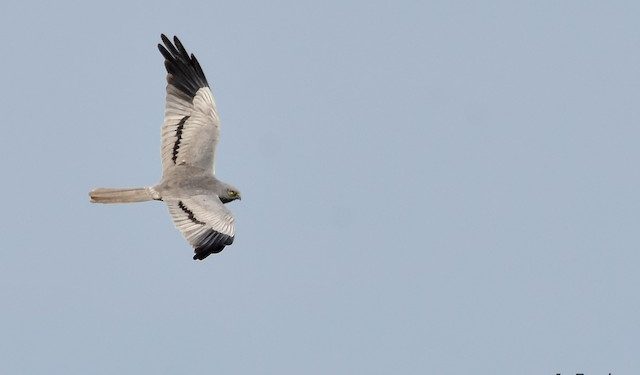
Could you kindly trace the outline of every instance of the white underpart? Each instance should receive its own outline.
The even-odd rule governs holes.
[[[189,243],[193,246],[198,246],[204,235],[211,229],[215,231],[232,237],[235,236],[235,220],[231,213],[215,195],[199,195],[177,200],[170,200],[166,202],[175,225],[183,234]],[[189,216],[179,205],[180,200],[186,208],[192,212],[195,219],[205,224],[200,224],[193,221]]]
[[[214,170],[215,149],[219,140],[220,122],[215,103],[211,90],[207,87],[200,88],[191,102],[187,99],[186,95],[171,85],[167,85],[167,91],[164,124],[162,128],[162,147],[161,151],[163,172],[177,165],[182,164],[196,166],[208,170]],[[174,147],[178,139],[178,128],[181,120],[187,116],[189,117],[182,127],[176,161],[174,163]]]

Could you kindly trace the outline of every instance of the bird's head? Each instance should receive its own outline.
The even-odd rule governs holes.
[[[240,191],[236,188],[228,184],[224,184],[221,188],[218,195],[220,200],[224,203],[227,203],[236,200],[241,200],[241,196]]]

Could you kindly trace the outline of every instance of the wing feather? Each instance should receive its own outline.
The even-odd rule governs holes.
[[[215,149],[219,138],[220,121],[217,112],[214,98],[202,69],[195,56],[188,53],[178,38],[174,37],[173,42],[163,34],[161,38],[163,43],[158,45],[159,50],[165,59],[165,65],[167,73],[167,81],[165,111],[165,118],[161,134],[162,138],[161,154],[164,172],[176,165],[184,164],[198,167],[207,170],[212,170],[214,166]]]
[[[235,219],[231,213],[215,195],[197,195],[186,198],[170,200],[166,202],[175,225],[194,248],[194,259],[201,260],[212,254],[221,252],[224,247],[233,243],[235,232]]]

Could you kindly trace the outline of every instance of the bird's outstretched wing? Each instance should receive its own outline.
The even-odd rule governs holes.
[[[165,35],[161,35],[163,45],[158,43],[158,48],[164,57],[167,74],[166,101],[164,123],[162,130],[162,155],[163,173],[176,165],[184,164],[199,167],[206,170],[212,170],[214,166],[214,155],[219,136],[219,129],[220,123],[216,108],[215,101],[204,74],[194,54],[189,55],[177,37],[171,42]]]
[[[216,195],[197,195],[178,200],[179,199],[165,201],[168,207],[174,223],[194,249],[195,254],[193,259],[201,260],[213,253],[219,253],[224,247],[233,243],[235,232],[234,218],[231,213],[223,204]]]

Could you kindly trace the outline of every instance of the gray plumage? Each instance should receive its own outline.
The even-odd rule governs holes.
[[[177,37],[171,42],[165,35],[161,35],[163,43],[157,45],[165,60],[165,67],[167,71],[166,106],[162,135],[161,153],[163,174],[160,183],[151,187],[118,189],[110,188],[98,188],[90,192],[91,203],[126,203],[159,200],[166,202],[175,225],[194,248],[194,259],[202,260],[211,254],[221,252],[225,246],[232,244],[235,236],[234,216],[223,204],[241,198],[239,190],[215,178],[214,156],[219,137],[220,122],[214,98],[201,67],[193,54],[189,55]]]

